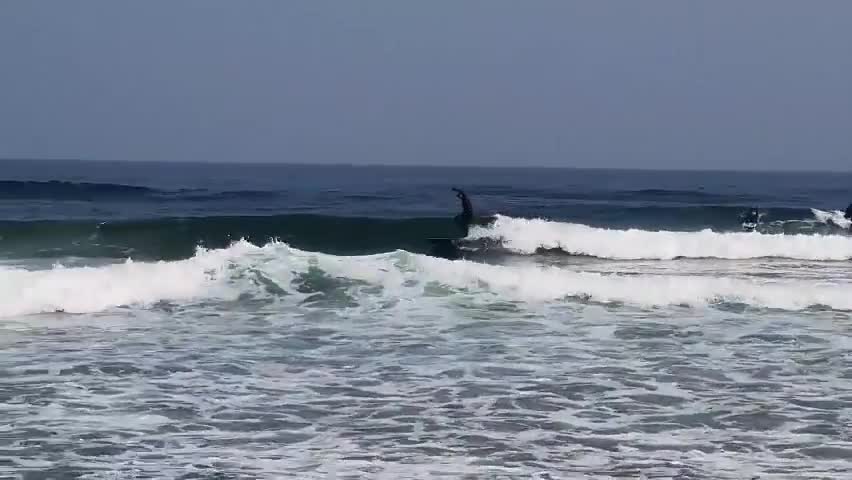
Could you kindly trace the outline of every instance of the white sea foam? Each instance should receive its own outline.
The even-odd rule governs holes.
[[[0,316],[7,316],[61,311],[69,313],[88,313],[125,305],[145,305],[163,301],[186,301],[194,298],[229,297],[239,293],[227,287],[228,265],[254,247],[246,243],[239,243],[227,249],[215,250],[200,250],[194,257],[182,261],[147,263],[134,262],[129,260],[123,263],[97,267],[81,267],[67,268],[59,265],[47,270],[28,270],[0,266]]]
[[[839,210],[827,211],[811,208],[811,210],[816,220],[822,223],[831,224],[847,229],[852,225],[852,221],[844,217],[844,212]]]
[[[470,238],[501,238],[506,248],[522,253],[533,253],[540,248],[561,250],[573,254],[612,259],[660,259],[693,258],[745,259],[770,257],[813,260],[846,260],[852,258],[852,237],[840,235],[803,235],[764,234],[749,232],[720,233],[709,230],[694,232],[650,231],[633,229],[619,230],[591,227],[578,224],[557,222],[538,219],[521,219],[497,215],[496,223],[488,227],[479,227],[472,229]]]
[[[647,307],[676,305],[703,306],[724,302],[793,310],[819,305],[842,310],[852,310],[851,283],[837,278],[827,281],[811,278],[738,278],[677,273],[669,274],[627,275],[587,272],[554,266],[542,266],[531,263],[518,265],[490,265],[467,261],[452,261],[400,251],[372,256],[347,257],[299,251],[284,244],[270,244],[260,248],[241,241],[226,249],[199,251],[192,259],[170,262],[144,263],[130,262],[102,267],[54,268],[50,270],[30,271],[0,268],[0,317],[59,311],[74,313],[94,312],[125,305],[143,307],[161,301],[184,302],[200,299],[232,299],[243,293],[260,293],[258,285],[243,280],[248,269],[257,272],[286,291],[295,291],[291,282],[298,275],[316,269],[331,277],[359,280],[362,284],[349,286],[356,300],[378,295],[381,299],[418,301],[431,285],[443,285],[451,296],[453,292],[471,294],[485,301],[495,299],[525,302],[572,302],[578,298],[595,302],[618,302]],[[379,288],[361,289],[365,285]]]
[[[570,297],[577,297],[598,302],[623,302],[647,307],[674,305],[704,306],[721,302],[747,304],[764,307],[797,310],[819,305],[840,309],[852,309],[852,296],[848,295],[851,283],[808,280],[752,279],[681,275],[621,275],[574,271],[559,267],[490,265],[466,261],[450,261],[426,256],[406,254],[409,259],[405,266],[409,271],[405,272],[393,267],[389,257],[351,258],[346,262],[340,262],[340,258],[317,257],[318,265],[332,275],[338,274],[380,284],[391,289],[394,295],[410,294],[428,282],[434,282],[454,288],[504,299],[530,302],[561,301]]]

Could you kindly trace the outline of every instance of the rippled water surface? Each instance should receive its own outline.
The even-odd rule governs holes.
[[[782,312],[686,308],[646,309],[575,303],[524,305],[481,296],[435,292],[417,301],[383,305],[325,305],[327,298],[292,306],[249,300],[110,311],[95,315],[44,315],[2,323],[2,467],[5,472],[32,473],[29,477],[154,478],[232,478],[465,478],[638,478],[844,478],[852,473],[852,365],[849,315],[821,311],[797,315]]]

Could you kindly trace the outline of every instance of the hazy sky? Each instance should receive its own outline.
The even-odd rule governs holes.
[[[2,0],[0,4],[0,157],[68,157],[98,159],[534,165],[666,168],[852,169],[852,1],[718,0],[691,1],[447,0],[410,1],[390,0],[72,1]]]

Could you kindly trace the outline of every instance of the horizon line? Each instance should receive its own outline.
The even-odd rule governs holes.
[[[420,163],[410,164],[374,162],[370,163],[325,162],[314,163],[267,161],[248,161],[244,162],[209,160],[163,160],[89,159],[65,157],[48,158],[34,157],[0,157],[0,162],[16,161],[59,162],[66,161],[70,162],[154,164],[215,165],[268,166],[327,167],[373,168],[378,167],[403,168],[461,168],[484,169],[515,169],[566,170],[620,171],[675,172],[716,173],[840,173],[845,174],[852,173],[852,169],[843,170],[831,169],[802,169],[790,168],[773,170],[767,169],[664,168],[658,167],[600,167],[578,166],[536,165],[518,166],[496,165],[450,164],[432,164]]]

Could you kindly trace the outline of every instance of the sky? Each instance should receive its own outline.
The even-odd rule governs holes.
[[[392,0],[255,0],[248,2],[209,0],[75,0],[3,0],[0,4],[0,157],[114,160],[539,166],[690,169],[851,170],[852,162],[852,1],[736,0],[704,1],[434,0],[415,2]]]

